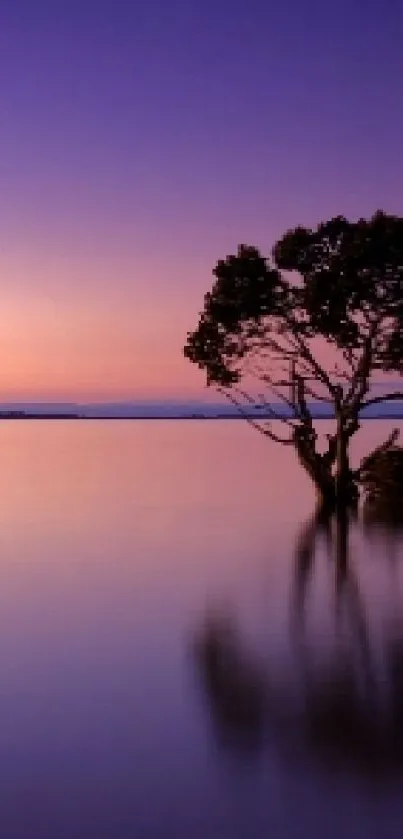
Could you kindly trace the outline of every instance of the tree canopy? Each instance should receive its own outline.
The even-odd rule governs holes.
[[[291,427],[287,435],[279,437],[271,425],[258,423],[248,414],[248,419],[267,435],[296,445],[302,460],[313,478],[316,467],[331,468],[336,460],[337,436],[330,438],[327,450],[321,454],[317,451],[310,407],[311,400],[330,403],[338,420],[338,438],[346,443],[359,426],[358,416],[363,407],[388,399],[403,398],[403,394],[372,395],[373,376],[381,371],[400,375],[403,371],[403,218],[377,211],[371,218],[352,222],[341,216],[323,222],[315,229],[299,227],[289,231],[276,243],[269,259],[251,245],[240,245],[236,253],[218,261],[213,271],[215,279],[211,290],[205,295],[203,308],[196,329],[188,334],[184,352],[186,357],[205,371],[207,384],[217,386],[239,405],[260,401],[272,418],[279,418]],[[281,412],[272,406],[281,403]]]

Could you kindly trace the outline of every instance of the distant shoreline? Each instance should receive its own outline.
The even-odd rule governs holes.
[[[198,421],[208,422],[217,421],[238,421],[255,420],[256,422],[265,421],[271,421],[275,422],[286,417],[274,418],[268,415],[235,415],[197,416],[180,415],[176,416],[168,415],[137,415],[127,416],[96,415],[90,416],[74,414],[36,414],[32,413],[20,414],[0,414],[0,421],[38,421],[43,420],[50,421],[95,421]],[[377,415],[373,414],[366,416],[361,416],[362,421],[384,420],[393,421],[403,421],[403,413],[399,415],[385,413]],[[312,419],[316,421],[330,421],[335,418],[331,416],[317,415],[312,414]]]

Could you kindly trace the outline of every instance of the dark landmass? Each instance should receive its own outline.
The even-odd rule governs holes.
[[[274,420],[273,411],[281,418],[291,418],[293,413],[287,407],[279,404],[249,406],[241,412],[233,406],[224,403],[190,402],[139,402],[128,403],[6,403],[0,404],[0,419],[14,420],[43,419],[86,420],[90,419],[105,420],[119,419],[138,420],[176,419],[187,420],[241,420],[245,419],[266,420]],[[396,401],[370,407],[361,413],[361,418],[370,419],[403,420],[403,402]],[[315,420],[329,420],[333,418],[332,410],[322,403],[311,403],[309,407]]]
[[[81,419],[83,418],[80,414],[66,413],[48,413],[44,412],[40,413],[27,412],[23,411],[0,411],[0,420],[12,420],[57,419],[59,420],[64,419]]]
[[[245,421],[246,419],[258,421],[277,421],[271,414],[259,413],[241,413],[179,414],[145,414],[141,413],[125,414],[114,414],[94,413],[88,414],[35,412],[11,411],[0,411],[0,420],[100,420],[104,421],[123,420],[144,420],[148,421],[155,420],[172,420],[217,421],[224,420]],[[370,420],[403,420],[403,408],[400,412],[364,413],[361,419]],[[312,413],[312,418],[317,421],[334,419],[331,414]]]

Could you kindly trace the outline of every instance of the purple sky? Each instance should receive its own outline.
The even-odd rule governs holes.
[[[180,355],[186,331],[194,326],[215,260],[246,240],[268,252],[277,236],[296,223],[313,224],[333,214],[368,215],[378,208],[403,214],[403,6],[401,0],[329,3],[292,0],[277,4],[266,1],[161,0],[138,4],[135,0],[2,0],[0,6],[1,148],[0,263],[2,290],[0,349],[2,360],[1,398],[66,398],[93,399],[198,395],[204,380]]]

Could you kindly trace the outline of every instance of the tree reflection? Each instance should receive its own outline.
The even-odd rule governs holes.
[[[235,623],[219,615],[212,615],[207,620],[195,642],[195,656],[209,702],[212,718],[218,735],[225,744],[243,748],[256,748],[260,746],[264,730],[267,701],[266,681],[261,670],[244,650]]]
[[[222,741],[236,747],[247,744],[262,748],[275,740],[287,752],[318,759],[332,768],[348,769],[378,777],[403,774],[403,633],[396,625],[388,629],[376,643],[370,629],[370,609],[364,598],[350,548],[351,518],[346,514],[334,518],[319,511],[301,530],[295,552],[290,604],[290,638],[296,665],[293,671],[293,685],[278,672],[273,672],[247,649],[235,622],[217,616],[209,617],[198,634],[194,650],[198,671],[214,724]],[[323,661],[310,646],[307,629],[310,604],[309,594],[321,557],[330,565],[333,581],[333,641]]]

